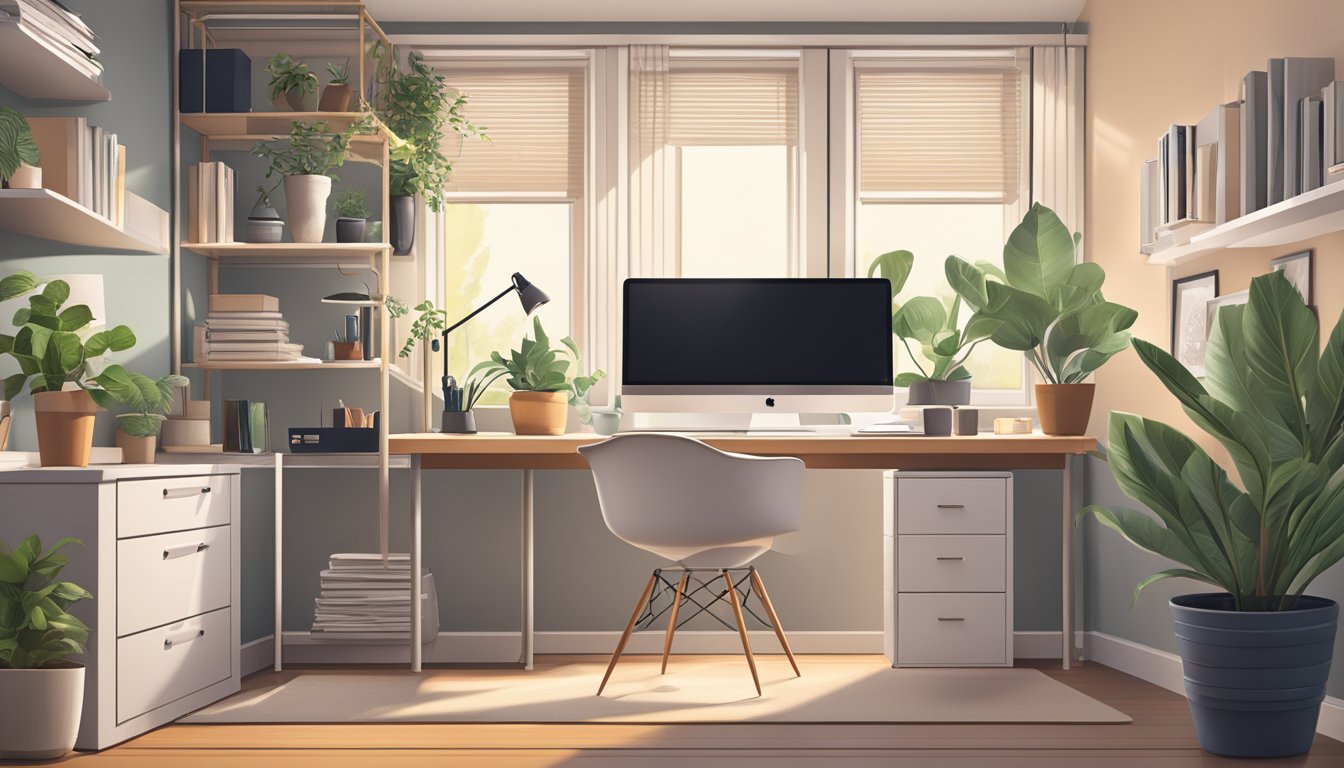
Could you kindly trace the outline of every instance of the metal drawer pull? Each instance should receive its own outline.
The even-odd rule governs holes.
[[[938,617],[938,621],[943,622],[961,622],[965,620],[964,617]]]
[[[168,650],[172,648],[176,645],[182,645],[204,636],[206,630],[202,629],[185,629],[169,634],[164,641],[164,650]]]
[[[963,561],[965,556],[937,556],[935,560],[942,561]]]
[[[964,504],[938,504],[937,507],[939,509],[964,509]]]
[[[163,560],[180,557],[206,551],[210,548],[210,545],[204,542],[194,544],[190,544],[164,549],[161,556]]]
[[[172,498],[184,498],[211,493],[212,488],[207,486],[196,489],[172,489],[164,488],[162,492],[163,498],[167,499]],[[172,490],[172,495],[169,494]]]

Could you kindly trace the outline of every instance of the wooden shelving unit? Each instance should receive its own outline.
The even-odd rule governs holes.
[[[254,266],[325,265],[338,266],[362,263],[367,267],[376,267],[378,259],[386,252],[390,252],[391,245],[382,243],[201,243],[185,243],[180,247],[221,263],[241,266],[245,265]]]
[[[150,254],[168,254],[171,244],[165,240],[154,242],[137,237],[81,205],[59,194],[46,189],[2,189],[0,193],[0,229],[55,241],[110,251],[127,251]]]
[[[1224,248],[1251,248],[1284,245],[1330,233],[1344,230],[1344,182],[1337,182],[1301,194],[1233,220],[1193,236],[1187,244],[1172,246],[1153,253],[1147,259],[1147,263],[1171,266],[1181,264]]]
[[[359,370],[380,369],[382,364],[380,357],[372,360],[305,362],[223,361],[210,361],[198,363],[184,363],[180,366],[184,369],[213,371],[251,371],[255,372],[276,371],[316,371]]]
[[[0,84],[28,100],[66,102],[102,102],[111,100],[110,92],[96,80],[88,76],[31,34],[18,23],[0,21]]]

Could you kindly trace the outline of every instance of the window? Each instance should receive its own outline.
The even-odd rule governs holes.
[[[581,338],[577,301],[584,249],[584,171],[586,59],[549,61],[531,57],[515,60],[458,61],[441,66],[452,86],[468,96],[465,116],[486,130],[490,141],[463,140],[452,135],[447,154],[455,159],[442,222],[444,298],[442,303],[451,321],[464,316],[508,286],[512,272],[520,272],[547,292],[553,300],[537,313],[548,335],[557,340],[569,334]],[[532,332],[532,319],[519,312],[516,303],[492,308],[449,337],[448,369],[461,383],[473,366],[497,350],[506,353]],[[479,402],[497,406],[507,401],[507,388],[500,382]]]
[[[915,254],[915,268],[897,300],[923,295],[936,296],[950,305],[954,295],[944,279],[944,258],[954,254],[973,262],[982,260],[1001,266],[1003,244],[1024,211],[1027,198],[1025,76],[1020,51],[978,51],[959,56],[944,52],[895,58],[859,58],[854,63],[855,184],[853,274],[863,275],[875,257],[890,250],[909,250]],[[966,362],[973,374],[974,402],[983,405],[1027,404],[1029,375],[1022,355],[983,342]],[[931,364],[920,355],[915,360],[895,338],[897,371],[929,370]],[[962,307],[963,319],[971,311]]]

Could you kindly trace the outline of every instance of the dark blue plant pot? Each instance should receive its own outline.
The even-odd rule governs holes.
[[[1236,757],[1273,757],[1303,754],[1311,748],[1331,662],[1338,617],[1338,603],[1327,599],[1307,596],[1299,598],[1293,611],[1235,611],[1232,595],[1207,593],[1178,596],[1171,600],[1189,704],[1200,745],[1209,752]]]

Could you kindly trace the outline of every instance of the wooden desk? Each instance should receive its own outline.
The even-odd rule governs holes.
[[[893,436],[860,437],[826,432],[814,434],[714,434],[691,435],[720,450],[764,456],[793,456],[802,459],[809,468],[834,469],[1010,470],[1021,469],[1063,469],[1061,577],[1062,663],[1067,670],[1073,657],[1073,523],[1076,507],[1073,503],[1070,472],[1072,457],[1096,449],[1096,440],[1089,437],[1055,437],[1036,435],[945,437]],[[392,434],[389,453],[411,457],[413,521],[412,574],[422,571],[422,469],[522,469],[522,651],[520,663],[531,669],[533,646],[533,469],[585,469],[589,467],[577,448],[606,439],[595,434],[571,434],[559,436],[519,436],[506,433],[452,434]],[[421,601],[412,600],[411,669],[421,670]]]

